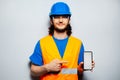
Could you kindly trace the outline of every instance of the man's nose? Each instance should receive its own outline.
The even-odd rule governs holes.
[[[63,22],[63,18],[64,17],[60,16],[59,21],[62,22]]]

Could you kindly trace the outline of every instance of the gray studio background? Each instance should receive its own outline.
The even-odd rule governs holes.
[[[54,2],[60,1],[64,1],[68,3],[71,9],[72,15],[71,19],[71,23],[73,31],[73,35],[77,37],[83,41],[85,48],[85,50],[89,50],[93,51],[94,55],[94,59],[96,63],[95,68],[93,72],[85,72],[84,80],[120,80],[120,61],[119,63],[120,55],[120,24],[120,0],[0,0],[0,80],[31,80],[30,76],[29,65],[29,57],[32,53],[34,49],[36,43],[39,39],[48,34],[49,20],[49,13],[51,6]]]

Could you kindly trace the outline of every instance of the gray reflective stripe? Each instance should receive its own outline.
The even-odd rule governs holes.
[[[77,74],[77,68],[67,69],[69,68],[63,68],[61,71],[62,74]]]

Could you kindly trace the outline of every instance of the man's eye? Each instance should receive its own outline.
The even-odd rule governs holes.
[[[54,16],[54,18],[60,18],[60,16]]]
[[[56,16],[58,15],[54,16],[53,15],[53,19],[57,19],[61,18],[66,19],[70,17],[66,15],[60,16]]]
[[[68,18],[68,16],[62,16],[62,18]]]

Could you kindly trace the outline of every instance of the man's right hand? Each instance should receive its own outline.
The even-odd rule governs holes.
[[[48,72],[55,71],[56,72],[61,70],[62,64],[63,63],[67,63],[67,61],[62,61],[58,59],[54,59],[54,60],[50,62],[50,63],[45,65],[45,69],[46,68]]]

